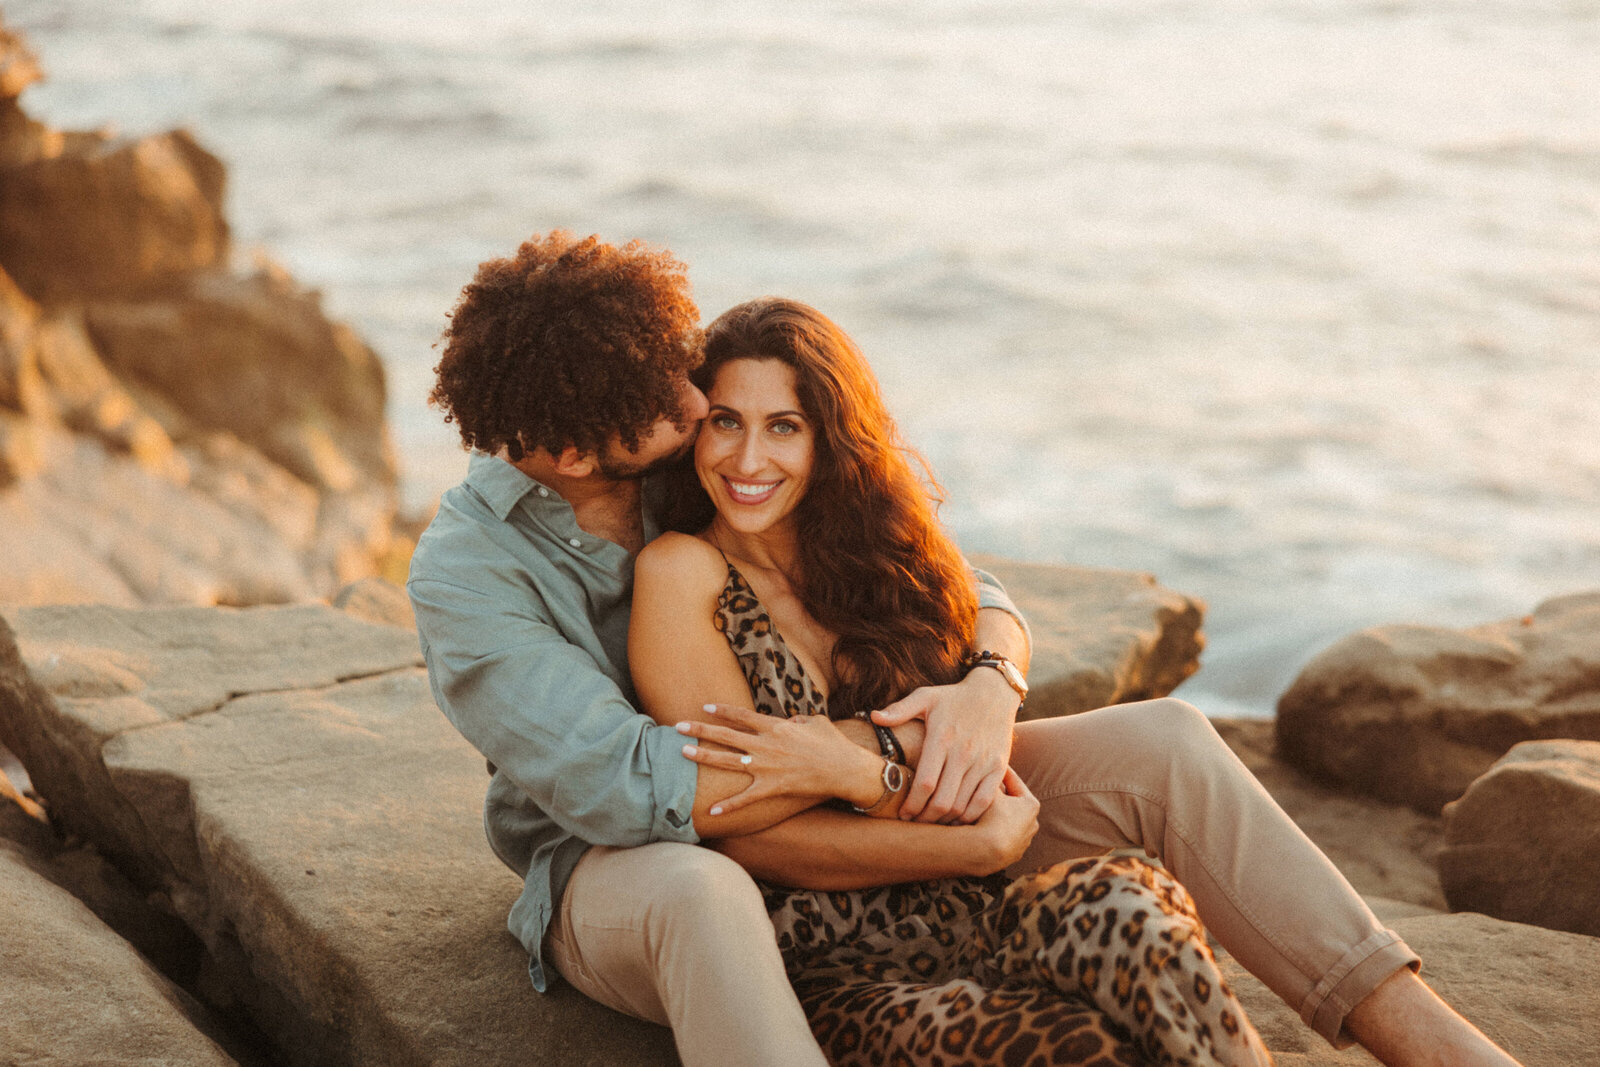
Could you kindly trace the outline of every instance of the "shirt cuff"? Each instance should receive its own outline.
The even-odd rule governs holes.
[[[681,754],[686,738],[673,727],[654,725],[647,729],[646,741],[650,764],[650,780],[654,798],[655,812],[651,833],[651,841],[668,841],[695,844],[700,840],[693,823],[693,813],[699,766]]]

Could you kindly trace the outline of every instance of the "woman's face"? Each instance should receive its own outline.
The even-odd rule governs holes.
[[[792,520],[791,514],[808,487],[814,452],[814,428],[802,412],[796,393],[794,370],[786,364],[774,359],[735,359],[721,367],[707,392],[709,412],[695,444],[696,472],[723,521],[740,533],[760,533]]]

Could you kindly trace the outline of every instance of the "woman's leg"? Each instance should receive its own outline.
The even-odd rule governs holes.
[[[1007,985],[1023,982],[1059,989],[1063,994],[1087,1000],[1129,1034],[1147,1062],[1212,1067],[1270,1067],[1272,1059],[1218,968],[1189,894],[1171,875],[1139,859],[1124,856],[1066,862],[1012,881],[988,931],[989,960]]]
[[[1167,699],[1108,708],[1080,715],[1018,724],[1011,763],[1041,802],[1039,834],[1015,870],[1024,871],[1117,848],[1137,847],[1158,858],[1193,895],[1203,922],[1236,959],[1298,1011],[1308,1024],[1337,1046],[1350,1043],[1342,1025],[1348,1012],[1395,972],[1418,962],[1414,952],[1378,921],[1334,866],[1282,811],[1197,710],[1182,701]]]
[[[1080,998],[1066,998],[1053,988],[1025,985],[989,988],[968,977],[935,983],[842,981],[798,979],[796,987],[817,1038],[833,1067],[921,1067],[931,1063],[974,1065],[1053,1063],[1089,1067],[1121,1067],[1138,1061],[1136,1049],[1103,1013]]]
[[[586,852],[574,870],[545,943],[548,958],[577,990],[619,1011],[671,1027],[678,1052],[686,1067],[714,1067],[731,1062],[821,1067],[825,1062],[785,973],[759,889],[745,871],[727,857],[695,845],[661,842],[630,849],[595,847]]]

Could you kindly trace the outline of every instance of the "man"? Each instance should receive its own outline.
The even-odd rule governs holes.
[[[759,892],[745,869],[771,880],[828,889],[884,874],[942,833],[975,833],[986,866],[1035,866],[1133,845],[1159,857],[1189,890],[1217,939],[1332,1043],[1358,1039],[1386,1063],[1514,1064],[1412,974],[1418,958],[1374,917],[1334,868],[1269,798],[1194,708],[1170,699],[1015,725],[1025,685],[1009,665],[1027,666],[1027,634],[1002,590],[982,579],[977,643],[994,655],[955,685],[922,688],[873,716],[921,751],[901,819],[858,819],[842,834],[834,811],[812,810],[718,844],[728,855],[701,847],[693,816],[701,776],[681,752],[683,737],[634,710],[625,659],[633,557],[658,531],[646,475],[687,452],[707,401],[687,376],[698,361],[698,316],[680,263],[634,243],[621,248],[557,233],[525,242],[514,257],[484,263],[453,313],[433,395],[474,453],[466,480],[447,494],[415,553],[409,586],[436,701],[492,766],[484,819],[492,848],[525,882],[508,924],[529,951],[532,984],[545,990],[549,965],[603,1004],[671,1026],[684,1063],[821,1064],[823,1060],[786,979]],[[998,787],[1008,761],[1039,798],[1003,795]],[[875,749],[872,726],[847,722],[853,741]]]
[[[736,1048],[743,1063],[823,1063],[783,970],[758,889],[738,864],[695,843],[696,765],[681,756],[684,737],[635,711],[625,664],[633,556],[658,532],[644,476],[688,451],[707,402],[687,377],[698,361],[698,318],[681,265],[660,252],[553,234],[524,243],[514,258],[485,262],[452,315],[433,397],[475,452],[464,484],[448,492],[415,554],[409,586],[439,707],[495,768],[486,800],[486,830],[497,855],[526,880],[508,924],[530,952],[530,977],[543,991],[551,964],[581,991],[619,1010],[671,1026],[685,1063],[720,1063]],[[926,823],[978,819],[997,794],[1019,697],[1000,672],[980,668],[959,685],[922,690],[901,710],[929,727],[903,730],[921,748],[922,767],[902,810]],[[1026,637],[999,587],[985,585],[978,629],[983,647],[1026,661]],[[993,829],[1002,862],[1018,858],[1031,833],[1031,808]],[[871,726],[851,722],[852,738],[877,751]],[[806,828],[793,819],[780,840],[785,850]]]

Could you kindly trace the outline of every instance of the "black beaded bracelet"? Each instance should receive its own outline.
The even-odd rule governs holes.
[[[881,753],[885,758],[903,765],[907,763],[905,752],[898,739],[890,728],[874,723],[874,728],[877,735]]]

